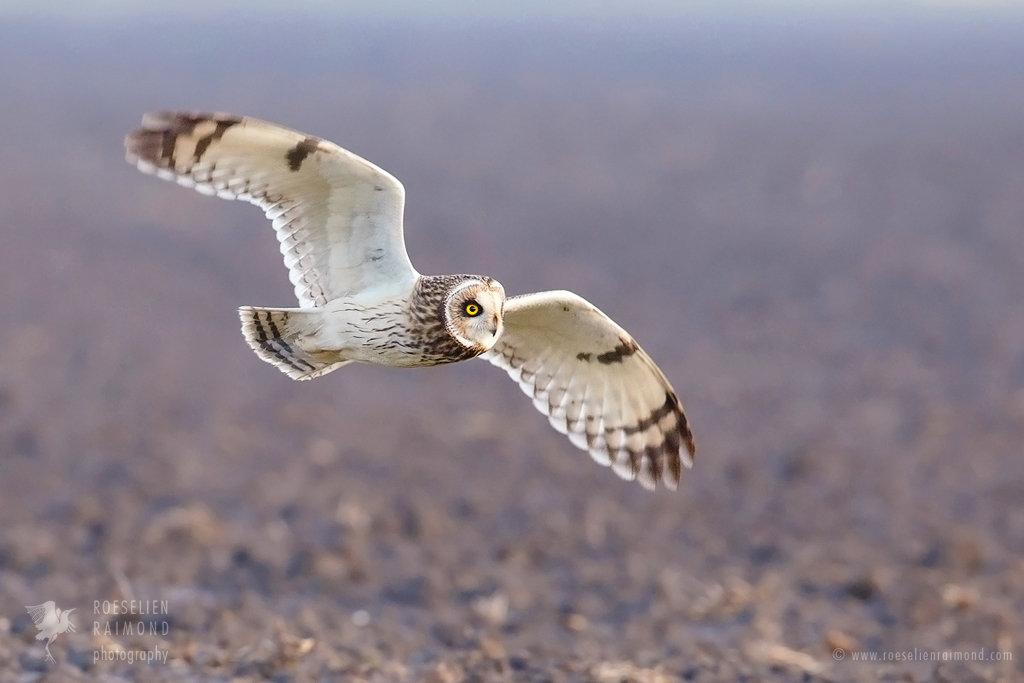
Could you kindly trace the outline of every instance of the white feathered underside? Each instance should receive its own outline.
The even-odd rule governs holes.
[[[620,477],[639,480],[646,488],[654,488],[658,480],[674,490],[678,483],[682,467],[692,465],[693,443],[680,403],[663,374],[625,331],[585,300],[569,292],[547,292],[508,299],[504,313],[504,331],[494,348],[482,357],[506,370],[532,400],[537,409],[548,416],[551,425],[604,466],[611,466]]]
[[[325,278],[323,273],[327,269],[317,269],[315,254],[316,239],[308,228],[308,221],[304,212],[304,205],[295,199],[278,199],[271,193],[268,183],[260,174],[253,172],[246,178],[238,177],[239,169],[211,170],[206,165],[198,164],[191,168],[192,175],[186,176],[176,175],[165,169],[156,169],[155,174],[162,179],[175,181],[181,185],[195,189],[200,193],[225,199],[246,201],[260,207],[271,221],[300,307],[322,307],[329,299],[321,283]]]
[[[369,162],[329,142],[251,118],[235,118],[224,115],[158,113],[145,116],[142,128],[127,137],[128,158],[141,170],[219,198],[244,200],[260,207],[272,222],[300,307],[318,307],[337,297],[350,296],[372,287],[407,288],[417,277],[405,250],[402,223],[405,190],[394,177]]]

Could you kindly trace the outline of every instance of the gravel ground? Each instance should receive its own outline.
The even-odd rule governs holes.
[[[0,114],[0,205],[6,218],[0,280],[0,681],[596,681],[1024,681],[1024,314],[1024,140],[1019,27],[859,21],[808,27],[688,26],[614,30],[270,24],[200,27],[188,53],[164,24],[66,26],[15,24],[0,29]],[[138,175],[121,162],[120,138],[146,110],[170,106],[250,113],[336,140],[388,168],[407,185],[409,251],[421,271],[491,273],[512,293],[560,287],[580,292],[631,330],[671,378],[691,418],[700,453],[678,492],[649,493],[599,467],[554,432],[502,373],[482,362],[414,371],[351,367],[311,383],[294,383],[253,356],[236,331],[236,305],[287,305],[292,296],[270,231],[253,208],[211,200]],[[55,639],[49,664],[25,607],[49,600],[72,613],[76,630]]]

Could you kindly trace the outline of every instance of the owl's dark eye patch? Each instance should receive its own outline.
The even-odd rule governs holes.
[[[463,311],[467,316],[472,317],[477,316],[481,314],[482,310],[479,304],[474,300],[470,300],[463,304]]]

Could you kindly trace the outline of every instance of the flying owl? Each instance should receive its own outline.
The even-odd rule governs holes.
[[[503,287],[491,277],[472,275],[420,276],[407,255],[403,234],[404,186],[384,170],[333,143],[252,118],[200,113],[154,113],[144,116],[141,128],[126,136],[127,159],[141,170],[210,195],[247,201],[262,208],[274,227],[300,307],[283,309],[245,306],[239,309],[243,335],[257,355],[296,380],[311,380],[353,362],[399,367],[425,367],[480,357],[507,371],[557,431],[621,477],[653,490],[660,480],[670,489],[677,488],[683,467],[692,466],[695,444],[679,399],[662,372],[627,332],[582,297],[564,290],[506,297]]]

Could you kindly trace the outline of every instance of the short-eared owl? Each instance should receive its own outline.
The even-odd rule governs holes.
[[[694,456],[694,442],[678,397],[660,370],[627,332],[581,297],[566,291],[551,291],[506,298],[502,285],[488,277],[469,275],[421,276],[411,265],[403,239],[404,187],[385,171],[333,143],[258,120],[218,114],[156,113],[143,117],[143,127],[126,136],[127,159],[143,171],[221,198],[246,200],[262,208],[272,222],[301,307],[289,309],[243,307],[239,310],[244,337],[257,355],[295,379],[312,379],[352,362],[401,367],[429,366],[480,357],[506,370],[557,430],[620,476],[653,489],[659,480],[674,490]]]

